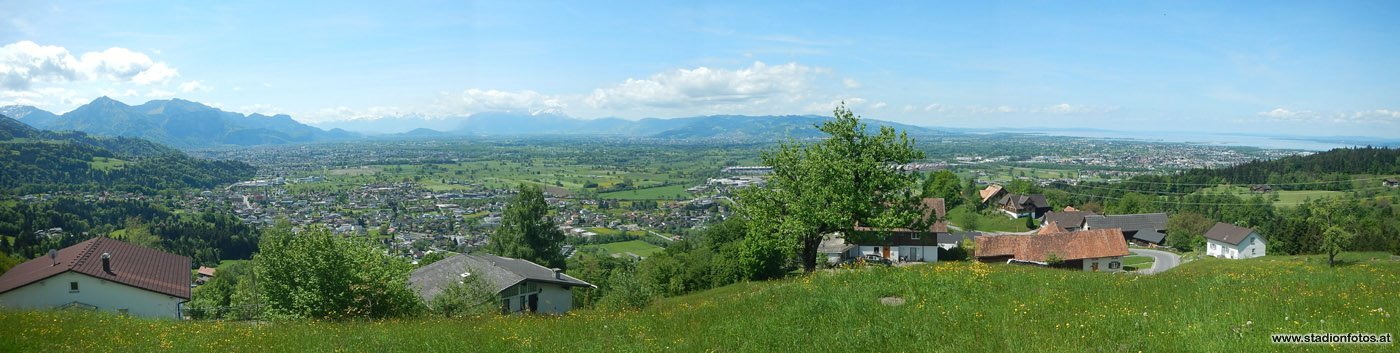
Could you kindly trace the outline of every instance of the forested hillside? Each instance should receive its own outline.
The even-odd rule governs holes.
[[[96,138],[80,132],[48,132],[35,129],[0,114],[0,173],[0,190],[15,194],[24,194],[59,191],[90,191],[94,190],[151,193],[161,190],[184,188],[208,188],[252,177],[256,170],[245,163],[230,161],[214,161],[194,158],[178,151],[143,139],[127,138]]]

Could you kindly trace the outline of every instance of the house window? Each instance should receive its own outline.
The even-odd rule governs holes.
[[[915,232],[911,233],[911,238],[912,240],[916,240],[920,239],[920,233],[918,232]]]
[[[1108,267],[1110,269],[1119,269],[1121,266],[1120,262],[1114,261],[1113,262],[1109,262]]]
[[[75,282],[70,282],[70,293],[74,293],[79,292],[79,287],[78,282],[74,281]]]

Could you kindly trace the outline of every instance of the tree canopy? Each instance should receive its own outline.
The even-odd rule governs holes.
[[[499,256],[523,259],[548,267],[564,268],[566,264],[561,249],[565,236],[548,216],[548,207],[541,188],[535,185],[521,184],[517,195],[505,208],[501,224],[488,243],[488,251]]]
[[[796,253],[804,271],[815,270],[817,250],[824,234],[850,230],[857,224],[880,227],[908,226],[916,217],[919,194],[916,190],[918,175],[901,172],[897,167],[922,158],[924,153],[914,147],[914,141],[890,127],[882,126],[876,134],[867,134],[865,122],[843,105],[834,110],[834,118],[816,127],[828,136],[820,142],[808,144],[795,141],[784,142],[774,150],[764,152],[761,157],[764,164],[773,167],[767,186],[747,189],[740,193],[739,212],[749,220],[749,236],[745,238],[746,267],[771,270]]]

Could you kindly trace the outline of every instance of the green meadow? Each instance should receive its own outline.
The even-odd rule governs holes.
[[[439,351],[525,352],[564,350],[586,352],[769,352],[878,352],[911,351],[942,352],[1073,351],[1148,352],[1395,351],[1395,345],[1334,345],[1285,346],[1270,344],[1270,333],[1349,332],[1400,333],[1400,263],[1381,253],[1344,253],[1345,265],[1330,269],[1321,257],[1274,256],[1248,260],[1199,259],[1159,275],[1091,273],[1011,265],[952,262],[897,268],[876,268],[822,272],[775,281],[742,283],[659,301],[640,311],[577,310],[564,316],[489,316],[466,319],[410,319],[339,322],[304,320],[258,322],[178,321],[130,318],[92,312],[0,312],[0,351],[67,352],[197,351],[218,352],[322,352],[345,351],[406,352]]]

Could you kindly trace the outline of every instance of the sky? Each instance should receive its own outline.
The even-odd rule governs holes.
[[[248,1],[226,2],[26,1],[0,0],[0,105],[32,105],[61,114],[104,94],[132,105],[155,99],[182,98],[241,113],[285,114],[311,124],[350,119],[440,118],[490,111],[561,114],[581,118],[663,118],[718,114],[829,114],[841,101],[864,117],[933,127],[1090,129],[1400,137],[1400,2],[1305,1],[1219,2],[1180,1],[888,2],[787,3],[742,1],[668,2],[616,2],[456,1],[434,2]]]

